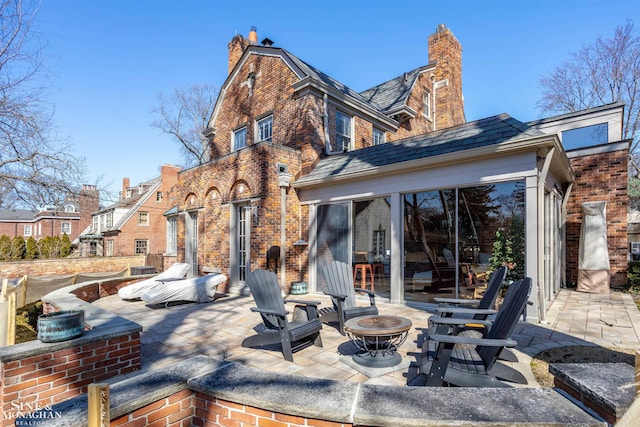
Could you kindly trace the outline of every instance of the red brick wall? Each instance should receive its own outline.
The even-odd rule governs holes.
[[[229,202],[245,201],[250,203],[255,212],[251,217],[252,230],[250,248],[251,268],[266,268],[266,252],[270,246],[280,246],[280,191],[276,169],[277,162],[286,163],[292,176],[298,175],[301,166],[300,153],[291,149],[264,143],[252,150],[242,150],[180,174],[181,193],[189,196],[179,205],[181,210],[198,209],[199,243],[199,265],[221,268],[224,274],[228,274],[230,245],[230,215],[234,205]],[[301,238],[301,215],[306,212],[305,222],[308,221],[308,210],[300,208],[296,192],[290,188],[287,193],[286,235],[288,248],[287,258],[300,253],[300,248],[294,248],[291,244]],[[178,225],[178,257],[181,262],[184,256],[184,217],[180,215]],[[287,276],[297,281],[300,277],[297,260],[290,259],[287,263]]]
[[[626,284],[627,256],[627,207],[628,203],[627,186],[628,177],[627,170],[628,149],[610,152],[571,158],[571,165],[576,178],[567,207],[567,281],[569,285],[575,285],[577,281],[580,232],[582,221],[582,202],[607,201],[606,209],[607,223],[607,234],[610,263],[611,287],[618,287]]]
[[[132,372],[140,369],[140,333],[128,336],[118,337],[39,355],[24,358],[19,360],[0,363],[1,386],[0,391],[0,404],[3,410],[8,412],[15,410],[16,402],[23,407],[32,407],[49,405],[64,401],[87,392],[87,385]],[[2,420],[2,426],[13,425],[13,418],[9,417]]]
[[[193,417],[196,411],[193,393],[191,390],[184,390],[175,394],[138,409],[131,413],[112,420],[110,424],[113,427],[119,426],[124,427],[189,427],[194,425],[198,425]]]
[[[0,263],[0,276],[8,278],[17,278],[25,275],[34,276],[48,276],[63,275],[79,273],[88,273],[115,272],[120,271],[130,266],[140,266],[145,264],[145,256],[138,256],[134,257],[102,257],[80,258],[72,258],[45,260],[8,262]]]
[[[322,427],[350,427],[352,424],[313,419],[274,412],[250,406],[235,403],[213,397],[200,393],[195,393],[194,403],[196,415],[192,422],[194,426],[208,427],[221,426],[252,426],[285,427],[311,426]]]

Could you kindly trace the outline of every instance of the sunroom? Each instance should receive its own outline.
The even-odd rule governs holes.
[[[418,304],[432,301],[434,296],[474,297],[481,291],[493,269],[502,264],[508,265],[510,280],[529,275],[537,285],[532,292],[527,318],[537,322],[540,310],[562,285],[564,278],[563,264],[564,254],[563,204],[573,178],[569,161],[556,134],[545,134],[504,114],[419,136],[331,156],[321,160],[311,173],[293,183],[302,203],[309,207],[309,287],[320,292],[326,290],[322,267],[335,259],[353,266],[356,285],[375,290],[377,295],[396,303]]]

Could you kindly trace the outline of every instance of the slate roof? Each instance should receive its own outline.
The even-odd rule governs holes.
[[[407,104],[410,93],[413,86],[418,78],[420,73],[430,68],[429,66],[423,66],[415,69],[402,75],[359,93],[364,99],[386,114],[390,114],[400,109]]]
[[[33,210],[11,209],[5,210],[0,210],[0,221],[18,222],[29,221],[33,220],[38,212]]]
[[[280,50],[289,57],[294,64],[307,76],[320,81],[332,88],[363,103],[369,104],[369,102],[357,92],[340,82],[307,63],[284,49],[274,48]],[[373,109],[379,110],[377,107]]]
[[[545,134],[505,114],[495,116],[462,124],[430,133],[353,151],[337,155],[326,157],[319,162],[310,174],[299,179],[295,184],[301,184],[354,173],[423,158],[433,157],[446,154],[498,144],[512,142]]]

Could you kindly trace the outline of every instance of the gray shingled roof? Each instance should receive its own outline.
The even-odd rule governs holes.
[[[406,105],[412,88],[420,73],[429,67],[425,66],[413,70],[395,78],[359,93],[364,99],[385,113],[393,112]]]
[[[310,174],[298,180],[300,184],[354,173],[399,163],[493,145],[511,142],[545,134],[511,117],[507,114],[499,115],[455,126],[438,131],[366,148],[324,158],[317,165]]]
[[[289,57],[294,64],[307,76],[311,77],[324,83],[328,86],[344,94],[353,98],[362,103],[368,104],[375,110],[381,111],[375,104],[372,104],[359,93],[353,90],[342,83],[327,75],[284,49],[276,48],[271,48],[274,49],[280,50]]]
[[[0,210],[0,221],[8,221],[12,222],[19,221],[30,221],[34,219],[37,213],[37,212],[33,210],[11,209],[5,210]]]

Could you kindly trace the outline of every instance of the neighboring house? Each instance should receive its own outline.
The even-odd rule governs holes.
[[[91,225],[79,237],[79,245],[81,256],[125,256],[155,254],[162,254],[166,250],[167,221],[163,215],[171,205],[171,192],[177,181],[177,175],[181,168],[165,164],[161,169],[161,176],[150,181],[131,186],[128,178],[123,178],[123,186],[119,201],[107,207],[93,213]]]
[[[65,202],[58,206],[46,206],[41,211],[12,209],[0,211],[0,235],[6,235],[12,238],[20,235],[26,239],[32,237],[38,240],[45,237],[61,237],[65,234],[73,241],[91,222],[91,214],[99,208],[99,193],[94,185],[84,185],[82,189],[77,196],[70,196],[66,198]]]
[[[528,318],[534,321],[544,317],[545,308],[561,286],[571,283],[563,268],[573,248],[565,219],[572,196],[585,193],[577,177],[583,177],[580,160],[602,155],[607,162],[613,152],[622,157],[629,146],[623,142],[605,149],[567,154],[557,130],[541,129],[503,114],[466,123],[462,91],[462,45],[443,24],[428,38],[428,64],[368,90],[358,93],[283,49],[274,47],[268,38],[258,45],[255,30],[246,39],[238,34],[229,42],[229,75],[222,87],[205,135],[209,140],[212,161],[179,173],[175,207],[165,215],[175,226],[176,260],[193,264],[194,272],[203,272],[207,266],[220,267],[229,277],[230,292],[240,291],[249,270],[266,267],[266,251],[274,245],[281,248],[278,274],[284,291],[295,281],[307,281],[310,291],[326,291],[322,269],[329,261],[380,261],[384,266],[383,287],[376,283],[376,292],[393,302],[428,301],[434,292],[464,292],[464,280],[455,264],[471,266],[478,277],[485,277],[504,235],[516,253],[515,274],[531,276],[535,283]],[[598,183],[619,190],[611,201],[614,221],[627,221],[617,217],[626,203],[626,157],[616,167],[625,170]],[[433,287],[416,287],[414,277],[432,277]],[[613,241],[612,252],[623,242]],[[624,268],[615,263],[615,275]],[[573,212],[567,223],[577,220]]]

